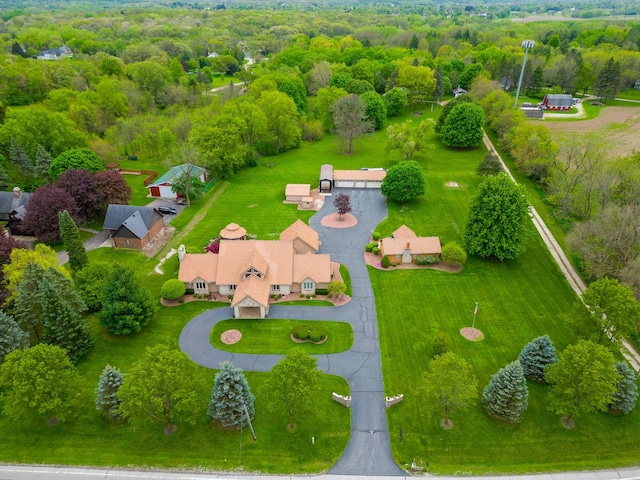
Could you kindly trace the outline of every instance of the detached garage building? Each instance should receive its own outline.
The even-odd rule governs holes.
[[[199,166],[191,164],[182,164],[172,168],[158,179],[157,181],[147,186],[150,192],[150,197],[161,198],[172,198],[174,199],[178,197],[177,193],[172,191],[172,186],[175,179],[188,172],[191,176],[198,177],[202,182],[206,182],[206,173],[205,169]]]
[[[381,168],[379,169],[345,170],[335,170],[333,178],[335,188],[380,188],[387,171]]]

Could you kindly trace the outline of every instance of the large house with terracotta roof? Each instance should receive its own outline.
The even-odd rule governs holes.
[[[439,258],[441,253],[441,246],[439,237],[419,237],[409,228],[403,225],[393,232],[391,238],[384,238],[380,240],[380,252],[382,256],[387,256],[391,264],[396,265],[402,263],[406,264],[411,263],[417,263],[421,258],[430,257]]]
[[[332,263],[328,254],[317,254],[320,243],[316,232],[299,219],[282,233],[279,240],[220,240],[219,253],[187,254],[182,247],[179,251],[179,280],[197,294],[215,294],[232,296],[232,306],[235,318],[264,318],[268,315],[270,295],[297,293],[305,295],[314,294],[317,289],[325,289],[332,278],[336,265]]]

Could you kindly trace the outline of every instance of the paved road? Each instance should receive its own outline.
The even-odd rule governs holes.
[[[320,211],[310,219],[310,225],[317,231],[322,242],[320,253],[331,253],[332,259],[349,267],[353,290],[353,298],[347,305],[336,307],[272,306],[268,315],[273,318],[283,318],[317,320],[339,320],[349,322],[354,329],[354,344],[348,352],[318,356],[318,364],[321,371],[345,377],[349,384],[352,398],[351,417],[351,436],[345,452],[329,473],[341,475],[353,475],[402,476],[406,473],[397,466],[392,457],[387,426],[379,342],[374,297],[363,255],[363,246],[368,242],[371,232],[387,214],[385,199],[378,190],[358,189],[354,190],[338,189],[335,193],[344,192],[350,195],[353,215],[358,218],[359,224],[349,229],[331,229],[320,225],[321,218],[335,210],[329,197]],[[194,362],[210,368],[218,368],[221,361],[228,360],[244,370],[269,371],[282,356],[274,355],[234,354],[214,349],[209,342],[209,332],[217,322],[232,317],[232,311],[229,307],[205,312],[191,320],[185,327],[179,338],[180,348],[187,353]]]
[[[400,476],[380,476],[372,477],[361,475],[320,475],[311,477],[307,476],[258,476],[231,474],[184,472],[163,472],[147,470],[141,471],[124,470],[44,467],[0,465],[0,480],[119,480],[123,479],[134,480],[257,480],[308,480],[312,478],[316,480],[408,480],[416,477]],[[510,476],[463,477],[468,479],[491,480],[640,480],[640,468],[624,469],[532,475]],[[438,480],[460,480],[461,477],[444,477],[434,477]]]

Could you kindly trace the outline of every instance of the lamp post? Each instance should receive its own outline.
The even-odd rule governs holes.
[[[525,53],[522,67],[518,83],[515,100],[514,107],[518,107],[518,99],[521,87],[522,81],[528,53],[529,49],[533,47],[535,42],[532,40],[524,40],[521,45],[525,49]]]

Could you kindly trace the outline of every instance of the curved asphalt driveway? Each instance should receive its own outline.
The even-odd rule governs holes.
[[[318,356],[318,364],[321,371],[345,377],[349,384],[352,398],[351,415],[351,436],[344,453],[329,473],[339,475],[403,476],[407,473],[399,468],[391,456],[389,434],[387,427],[379,342],[374,297],[363,254],[363,249],[373,230],[387,215],[385,199],[377,189],[335,189],[334,194],[342,192],[350,195],[353,215],[358,219],[358,225],[347,229],[333,229],[322,226],[320,222],[325,215],[335,212],[331,197],[327,197],[323,208],[310,219],[310,225],[318,232],[322,244],[319,252],[331,254],[331,259],[349,267],[354,296],[347,305],[336,307],[272,306],[269,313],[272,318],[283,318],[313,320],[336,320],[350,322],[354,331],[354,345],[347,352]],[[268,371],[281,359],[280,355],[234,354],[214,349],[209,341],[209,334],[214,325],[221,320],[232,318],[232,308],[221,308],[204,312],[193,319],[186,325],[179,338],[180,348],[195,362],[208,368],[218,368],[221,361],[230,360],[236,367],[254,371]]]

